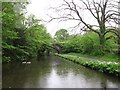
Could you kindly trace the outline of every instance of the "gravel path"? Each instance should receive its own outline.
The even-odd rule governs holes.
[[[99,59],[89,58],[81,56],[68,55],[66,56],[76,57],[74,58],[79,58],[87,60],[95,61],[100,62],[107,62],[107,63],[111,61],[107,61]],[[119,62],[115,62],[118,63],[120,64]]]

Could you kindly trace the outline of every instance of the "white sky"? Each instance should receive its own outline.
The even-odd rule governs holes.
[[[30,0],[31,2],[27,7],[28,14],[33,14],[37,17],[35,18],[41,19],[48,20],[48,18],[47,14],[49,14],[49,8],[53,6],[58,6],[60,4],[60,0]],[[55,32],[59,29],[61,28],[59,27],[64,28],[65,25],[61,26],[57,24],[59,23],[54,21],[45,25],[47,29],[48,32],[53,36],[54,36]]]
[[[49,8],[52,7],[57,7],[61,5],[62,1],[63,0],[30,0],[31,2],[27,7],[28,14],[33,14],[37,17],[35,18],[47,20],[50,18],[46,15],[48,14],[52,16],[55,16],[56,14],[56,13],[51,11]],[[48,33],[50,33],[53,37],[55,33],[55,32],[60,29],[63,28],[68,30],[68,28],[73,26],[76,25],[76,22],[64,22],[58,23],[58,21],[53,21],[53,22],[46,24],[45,25],[47,29]],[[84,12],[84,13],[82,12],[80,13],[83,13],[83,17],[86,17],[83,19],[89,23],[91,23],[95,25],[97,22],[92,18],[90,17],[92,17],[88,12]],[[77,32],[76,33],[80,32],[79,30],[77,31],[71,32],[73,33]],[[78,2],[79,0],[78,1],[76,0]]]
[[[37,17],[35,18],[47,20],[49,19],[48,14],[52,16],[56,15],[56,13],[51,11],[49,8],[52,7],[56,7],[60,5],[61,5],[62,1],[63,0],[30,0],[31,2],[27,7],[28,14],[33,14]],[[50,33],[53,37],[55,33],[55,32],[60,29],[63,28],[68,30],[69,28],[70,27],[77,25],[76,24],[76,22],[62,22],[58,23],[58,21],[54,20],[56,21],[52,21],[52,22],[44,25],[46,26],[48,33]],[[79,31],[73,31],[71,32],[71,30],[69,30],[71,33],[75,33],[79,33]]]

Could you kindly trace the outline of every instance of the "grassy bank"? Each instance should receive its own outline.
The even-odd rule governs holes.
[[[107,61],[116,62],[120,62],[120,57],[119,59],[118,55],[113,54],[109,54],[102,56],[98,56],[85,54],[77,53],[68,53],[68,55],[81,56],[83,57],[97,59]]]
[[[66,59],[74,62],[82,65],[93,69],[96,70],[100,71],[101,72],[112,74],[116,76],[120,77],[120,67],[119,63],[113,62],[107,62],[109,63],[105,62],[93,61],[85,60],[80,58],[72,57],[69,55],[56,54],[56,55]]]

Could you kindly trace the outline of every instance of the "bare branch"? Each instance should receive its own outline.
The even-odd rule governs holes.
[[[49,17],[51,18],[49,22],[50,22],[56,19],[57,20],[59,20],[59,22],[64,21],[68,21],[70,20],[74,21],[78,21],[79,23],[75,26],[72,28],[76,28],[80,26],[80,24],[82,24],[87,28],[89,29],[85,29],[91,31],[92,31],[100,35],[101,34],[107,33],[106,32],[106,23],[109,23],[109,25],[112,26],[112,24],[110,25],[110,23],[114,21],[114,22],[119,23],[118,21],[119,21],[118,17],[117,19],[116,16],[120,15],[120,13],[117,11],[113,9],[108,9],[114,5],[115,4],[113,4],[109,2],[111,0],[99,0],[101,1],[91,0],[92,1],[88,0],[79,0],[79,2],[80,2],[85,6],[83,7],[80,5],[74,2],[76,1],[72,0],[70,1],[66,0],[62,0],[65,2],[57,8],[53,8],[58,12],[60,11],[61,13],[63,10],[63,13],[58,14],[58,17]],[[93,17],[98,23],[98,25],[88,24],[83,18],[83,16],[80,11],[82,10],[88,10]],[[100,30],[95,30],[94,27],[100,28],[98,29]],[[81,30],[83,31],[83,27]],[[116,5],[115,6],[116,8]]]

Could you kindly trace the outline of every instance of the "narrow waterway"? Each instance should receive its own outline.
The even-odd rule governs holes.
[[[7,87],[14,88],[100,88],[104,87],[109,88],[120,88],[120,80],[118,77],[112,76],[87,68],[64,59],[56,56],[46,56],[38,58],[38,60],[33,60],[31,61],[32,63],[28,65],[29,64],[23,64],[19,62],[15,63],[3,64],[2,73],[3,76],[2,81],[3,88],[9,88]]]

